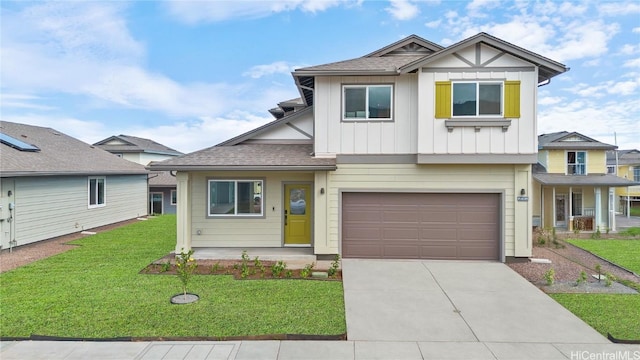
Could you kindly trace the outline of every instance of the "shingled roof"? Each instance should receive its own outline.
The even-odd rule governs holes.
[[[22,151],[4,143],[0,144],[0,171],[1,177],[63,175],[98,175],[121,174],[148,174],[144,166],[122,159],[110,153],[50,128],[2,121],[0,125],[0,132],[20,141],[38,147],[38,151]]]
[[[128,135],[117,135],[105,139],[95,143],[94,145],[112,153],[149,153],[166,155],[177,156],[182,155],[183,153],[149,139],[142,138]]]
[[[217,170],[336,170],[336,163],[334,158],[316,158],[312,155],[314,146],[310,144],[239,144],[231,146],[215,146],[179,157],[169,159],[159,162],[152,162],[148,167],[152,170],[200,171]]]
[[[538,148],[542,150],[558,149],[579,150],[612,150],[617,148],[617,146],[604,143],[601,142],[576,132],[571,132],[564,131],[548,134],[543,134],[538,136]]]

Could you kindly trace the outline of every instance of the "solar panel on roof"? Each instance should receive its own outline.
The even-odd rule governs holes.
[[[21,151],[25,151],[36,152],[41,150],[35,146],[14,138],[10,136],[0,132],[0,143],[2,143],[9,146]]]

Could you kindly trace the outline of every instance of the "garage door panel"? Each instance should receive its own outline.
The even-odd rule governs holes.
[[[499,258],[499,210],[500,194],[394,193],[343,193],[342,220],[342,241],[343,257],[382,258],[472,259],[491,259],[495,260]]]

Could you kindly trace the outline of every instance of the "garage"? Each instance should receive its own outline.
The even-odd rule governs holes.
[[[342,257],[347,258],[441,259],[492,260],[500,260],[500,194],[490,193],[388,193],[366,192],[342,192]]]

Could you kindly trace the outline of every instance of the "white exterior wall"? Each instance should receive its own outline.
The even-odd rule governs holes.
[[[313,126],[313,113],[308,113],[301,117],[290,122],[292,126],[286,124],[282,124],[256,136],[252,137],[252,140],[307,140],[311,141],[311,138],[303,133],[313,136],[314,131]]]
[[[314,173],[260,172],[195,172],[190,174],[188,178],[191,196],[188,200],[191,221],[189,229],[185,229],[185,237],[190,236],[190,247],[281,247],[283,242],[283,206],[283,183],[314,183]],[[242,217],[232,218],[228,217],[220,218],[207,217],[207,188],[208,180],[213,178],[224,179],[251,179],[264,180],[264,218],[250,217]],[[178,204],[178,217],[188,209],[181,209],[180,198]],[[181,193],[180,177],[178,177],[178,193]],[[183,241],[184,247],[188,249],[188,241]]]
[[[423,154],[535,154],[537,150],[536,106],[537,98],[537,71],[533,71],[533,66],[521,60],[505,55],[497,61],[486,67],[498,66],[503,67],[495,71],[475,70],[457,58],[452,61],[441,61],[435,64],[430,64],[429,72],[420,72],[419,87],[420,100],[419,104],[418,131],[418,153]],[[457,80],[521,80],[520,95],[520,118],[506,119],[512,122],[506,132],[500,127],[483,127],[478,131],[473,127],[456,127],[450,133],[445,125],[446,119],[435,119],[435,81],[455,81]],[[520,67],[527,66],[532,67],[532,71],[503,71],[505,66],[514,67]],[[483,118],[456,118],[451,119],[482,120]],[[502,120],[502,118],[494,117],[484,119],[489,120]],[[447,68],[446,71],[437,71],[437,67]],[[475,57],[475,51],[469,53],[468,57]],[[452,71],[451,67],[459,67],[459,70]]]
[[[399,76],[374,76],[316,77],[314,99],[315,125],[314,131],[316,156],[332,156],[336,154],[415,154],[417,150],[417,117],[418,103],[417,82],[418,76],[414,74],[407,74]],[[393,121],[342,121],[342,85],[351,85],[353,84],[392,84],[394,89],[393,98]]]
[[[134,218],[147,215],[147,175],[123,175],[121,176],[106,176],[106,205],[102,207],[88,208],[88,176],[48,177],[31,177],[2,179],[2,217],[6,219],[9,215],[8,202],[13,202],[15,206],[11,227],[6,220],[2,225],[2,248],[8,247],[9,237],[14,237],[18,246]],[[9,198],[4,190],[11,188],[13,195]],[[11,236],[4,234],[11,230]]]
[[[336,171],[327,173],[326,214],[327,225],[325,229],[316,228],[316,253],[336,253],[341,250],[340,238],[341,208],[340,191],[366,191],[387,192],[391,191],[414,192],[449,192],[454,193],[469,192],[503,193],[502,212],[501,216],[503,220],[501,231],[504,256],[531,256],[531,202],[515,200],[522,188],[530,195],[531,169],[530,165],[437,165],[387,164],[383,165],[359,164],[347,165],[341,163]],[[322,232],[326,232],[326,246],[320,248],[318,244],[322,236]],[[316,216],[322,211],[316,205]],[[316,225],[324,220],[318,219]],[[317,175],[316,181],[322,181]]]

